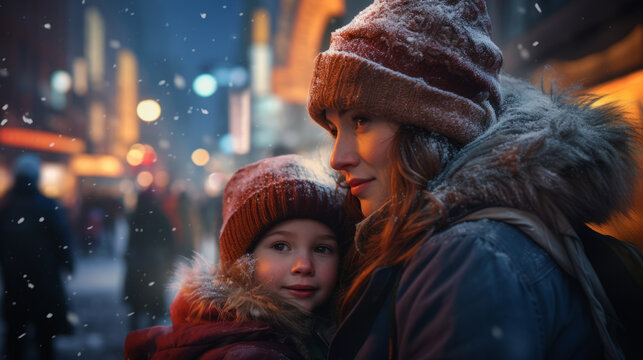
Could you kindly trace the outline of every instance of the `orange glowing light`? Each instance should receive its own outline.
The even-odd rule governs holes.
[[[191,159],[195,165],[199,166],[203,166],[207,164],[210,158],[210,156],[206,149],[199,148],[199,149],[194,150],[192,154],[191,155]]]
[[[119,159],[114,156],[108,155],[79,154],[73,157],[70,162],[70,170],[78,176],[96,176],[114,178],[120,177],[124,171],[123,165]]]
[[[147,171],[141,171],[137,176],[137,182],[142,188],[146,188],[150,186],[153,182],[154,181],[154,177],[151,172]]]
[[[85,145],[84,141],[74,138],[44,131],[27,129],[21,128],[12,127],[0,129],[0,143],[5,145],[29,149],[41,150],[43,151],[65,153],[82,153],[85,149]]]
[[[637,129],[641,129],[643,110],[643,69],[619,78],[596,86],[585,91],[586,93],[604,96],[592,105],[599,106],[609,103],[613,103],[621,107],[627,113],[625,120],[631,122]],[[643,215],[643,179],[640,179],[632,196],[632,206],[626,215],[618,213],[611,216],[607,223],[601,225],[589,224],[595,230],[635,244],[641,249],[643,249]],[[643,168],[643,154],[639,153],[638,158],[639,167]]]
[[[307,98],[314,65],[314,60],[321,47],[322,38],[331,17],[344,15],[345,9],[345,0],[329,0],[325,1],[311,0],[302,0],[298,3],[298,9],[294,24],[290,33],[280,32],[278,41],[282,44],[289,44],[287,61],[284,66],[273,68],[273,80],[274,92],[287,101],[304,104]]]
[[[142,164],[144,152],[144,148],[142,144],[134,144],[127,153],[126,158],[127,163],[131,165],[132,166],[138,166]]]
[[[146,165],[150,165],[157,161],[157,156],[156,152],[152,146],[145,144],[136,143],[132,145],[126,156],[126,162],[132,166]]]

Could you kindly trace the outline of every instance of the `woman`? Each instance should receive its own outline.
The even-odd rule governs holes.
[[[325,359],[329,334],[331,330],[330,311],[346,237],[342,205],[343,191],[338,191],[333,177],[320,171],[319,166],[297,155],[287,155],[266,159],[243,167],[232,176],[224,192],[223,216],[224,220],[219,241],[221,268],[217,269],[200,261],[191,269],[185,269],[181,277],[180,290],[170,308],[173,325],[140,330],[129,334],[126,341],[125,354],[127,359],[198,359]]]
[[[348,189],[347,204],[363,214],[355,239],[355,250],[348,256],[347,289],[341,303],[343,321],[330,346],[330,359],[434,358],[549,359],[623,358],[616,315],[574,229],[588,233],[584,223],[605,221],[611,212],[624,209],[635,177],[632,133],[613,107],[593,107],[588,99],[575,100],[543,93],[518,80],[499,75],[503,57],[490,38],[490,25],[484,1],[390,1],[375,1],[348,24],[332,34],[330,49],[317,56],[308,102],[309,115],[335,138],[330,166],[339,171]],[[640,258],[639,251],[627,249]]]

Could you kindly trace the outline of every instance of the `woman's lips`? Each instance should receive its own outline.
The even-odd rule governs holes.
[[[347,184],[350,188],[351,194],[354,196],[358,196],[358,194],[362,192],[374,179],[368,179],[354,178],[348,181],[347,180]]]

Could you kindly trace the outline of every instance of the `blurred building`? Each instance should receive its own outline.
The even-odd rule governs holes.
[[[516,0],[502,1],[488,0],[489,11],[494,27],[495,41],[500,44],[504,55],[504,70],[510,74],[529,79],[536,85],[548,90],[552,85],[560,91],[567,91],[605,96],[599,103],[616,102],[628,113],[627,119],[639,129],[643,128],[643,4],[636,0],[617,0],[608,2],[596,0],[543,0],[535,2]],[[628,214],[615,214],[609,223],[602,226],[593,225],[597,230],[636,244],[643,249],[643,180],[641,180],[633,197],[633,206]],[[639,153],[639,163],[643,170],[643,148]]]
[[[0,14],[0,30],[3,40],[0,45],[0,111],[0,193],[6,191],[11,177],[9,171],[14,160],[24,149],[38,152],[44,162],[41,184],[46,195],[59,197],[73,187],[73,177],[69,174],[65,165],[73,155],[84,152],[86,148],[83,135],[85,130],[84,119],[80,111],[64,106],[71,87],[71,81],[67,64],[67,1],[61,0],[43,2],[33,1],[4,2]]]

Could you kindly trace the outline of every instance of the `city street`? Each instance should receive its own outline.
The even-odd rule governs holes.
[[[58,359],[98,359],[102,360],[123,359],[123,344],[128,331],[129,321],[128,315],[129,311],[122,301],[122,281],[124,273],[123,259],[97,255],[81,258],[77,258],[75,274],[67,283],[67,291],[71,301],[70,309],[74,312],[75,334],[66,336],[59,336],[54,343],[57,351]],[[29,348],[30,359],[36,359],[35,349]],[[2,327],[2,335],[0,342],[4,342],[4,327]],[[168,323],[170,319],[164,319],[160,322]],[[4,348],[4,343],[0,343],[0,348]]]

